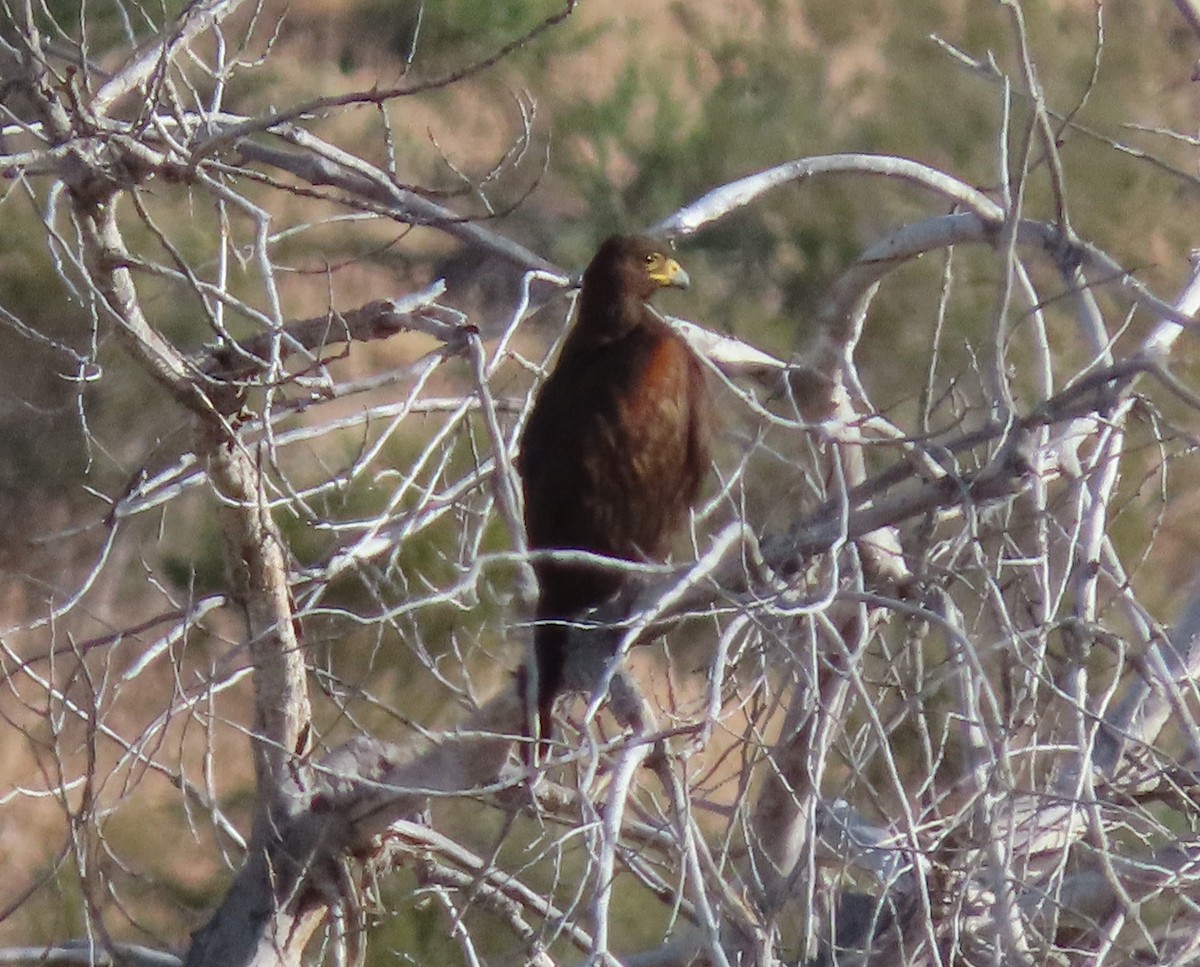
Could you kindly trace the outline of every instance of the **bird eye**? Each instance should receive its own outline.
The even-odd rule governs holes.
[[[654,265],[656,260],[659,257],[655,254],[650,254],[646,256],[645,262],[649,266]]]

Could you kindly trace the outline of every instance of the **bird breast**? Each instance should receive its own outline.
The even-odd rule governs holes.
[[[658,559],[665,556],[671,533],[684,522],[689,506],[695,500],[708,463],[702,396],[703,376],[687,345],[672,333],[650,340],[630,354],[630,365],[606,406],[597,407],[598,418],[594,443],[583,455],[589,485],[582,488],[590,505],[587,510],[599,534],[607,534],[610,545],[595,550],[634,559]]]

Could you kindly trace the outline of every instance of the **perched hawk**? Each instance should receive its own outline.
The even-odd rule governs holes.
[[[658,242],[639,236],[615,236],[604,242],[584,273],[575,322],[553,371],[540,391],[521,441],[518,467],[523,479],[526,523],[532,550],[574,549],[637,562],[661,562],[697,497],[709,465],[709,401],[703,367],[686,343],[646,303],[662,287],[687,287],[688,275]],[[542,558],[534,564],[540,587],[534,643],[539,754],[549,736],[553,702],[562,687],[568,629],[564,624],[611,598],[623,582],[618,570]]]

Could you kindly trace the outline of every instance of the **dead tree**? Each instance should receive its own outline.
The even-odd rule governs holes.
[[[66,358],[80,390],[105,378],[102,348],[112,339],[151,386],[138,406],[176,411],[186,432],[143,456],[123,487],[96,492],[104,506],[38,535],[69,549],[71,566],[0,635],[4,716],[23,737],[20,772],[0,804],[23,824],[45,807],[62,819],[63,844],[50,870],[4,894],[10,923],[67,869],[78,884],[84,939],[9,947],[4,962],[230,965],[361,962],[373,924],[432,904],[465,962],[688,964],[1190,961],[1197,945],[1197,595],[1165,629],[1154,619],[1134,571],[1160,551],[1146,510],[1140,539],[1118,540],[1114,518],[1153,490],[1164,514],[1180,496],[1165,474],[1192,446],[1178,415],[1193,416],[1199,399],[1171,369],[1173,351],[1195,325],[1200,271],[1175,298],[1158,294],[1072,227],[1055,122],[1040,90],[1018,7],[1006,4],[1024,71],[1002,82],[1024,98],[1026,127],[999,133],[1024,148],[995,194],[907,158],[853,154],[803,158],[715,188],[647,230],[680,241],[797,183],[852,177],[927,201],[929,213],[874,242],[832,284],[795,357],[784,360],[685,320],[675,321],[709,363],[730,417],[718,485],[694,521],[692,555],[631,577],[635,593],[593,616],[613,628],[620,662],[579,646],[570,675],[592,699],[564,707],[567,741],[535,783],[514,755],[522,717],[511,673],[522,657],[532,590],[512,454],[555,344],[527,334],[535,314],[566,326],[574,276],[491,227],[493,171],[455,200],[403,183],[392,153],[379,165],[341,146],[322,124],[358,107],[379,111],[381,143],[392,146],[391,106],[464,80],[569,20],[575,3],[464,68],[248,115],[227,107],[259,22],[235,0],[194,2],[164,31],[102,64],[26,7],[3,34],[3,173],[9,206],[31,204],[65,302],[83,306],[81,332],[52,337],[0,304],[7,327]],[[283,249],[298,210],[306,232],[348,216],[438,232],[506,267],[515,295],[502,309],[463,311],[440,282],[293,316]],[[898,269],[923,257],[942,259],[940,304],[951,303],[965,249],[983,251],[996,279],[987,340],[964,373],[942,373],[940,320],[912,320],[932,359],[909,408],[877,407],[858,351]],[[192,937],[166,938],[179,955],[126,940],[142,915],[121,897],[131,874],[113,830],[161,778],[170,786],[196,842],[237,870]],[[212,591],[170,585],[161,560],[206,506],[218,515],[228,580]],[[768,471],[782,503],[769,526],[746,515],[745,489]],[[408,341],[409,358],[365,375],[353,364],[378,340]],[[518,177],[535,124],[527,111],[498,170]],[[203,320],[209,343],[187,346],[172,327],[181,313]],[[1026,211],[1027,179],[1048,185],[1050,210]],[[239,777],[253,778],[253,808],[229,803]],[[187,240],[187,211],[211,231],[200,246]],[[414,883],[397,908],[386,887],[403,873]],[[316,557],[297,550],[316,533]]]

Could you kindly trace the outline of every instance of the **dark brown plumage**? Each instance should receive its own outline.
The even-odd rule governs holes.
[[[702,365],[683,340],[646,303],[663,286],[687,287],[689,277],[658,243],[639,236],[615,236],[603,244],[584,273],[575,322],[553,372],[540,391],[522,438],[518,465],[524,482],[525,516],[531,550],[576,549],[632,561],[661,561],[698,495],[709,464],[709,403]],[[618,570],[544,559],[535,563],[540,590],[534,641],[538,730],[543,744],[549,735],[552,705],[562,686],[568,628],[553,621],[570,621],[612,597],[623,583]]]

